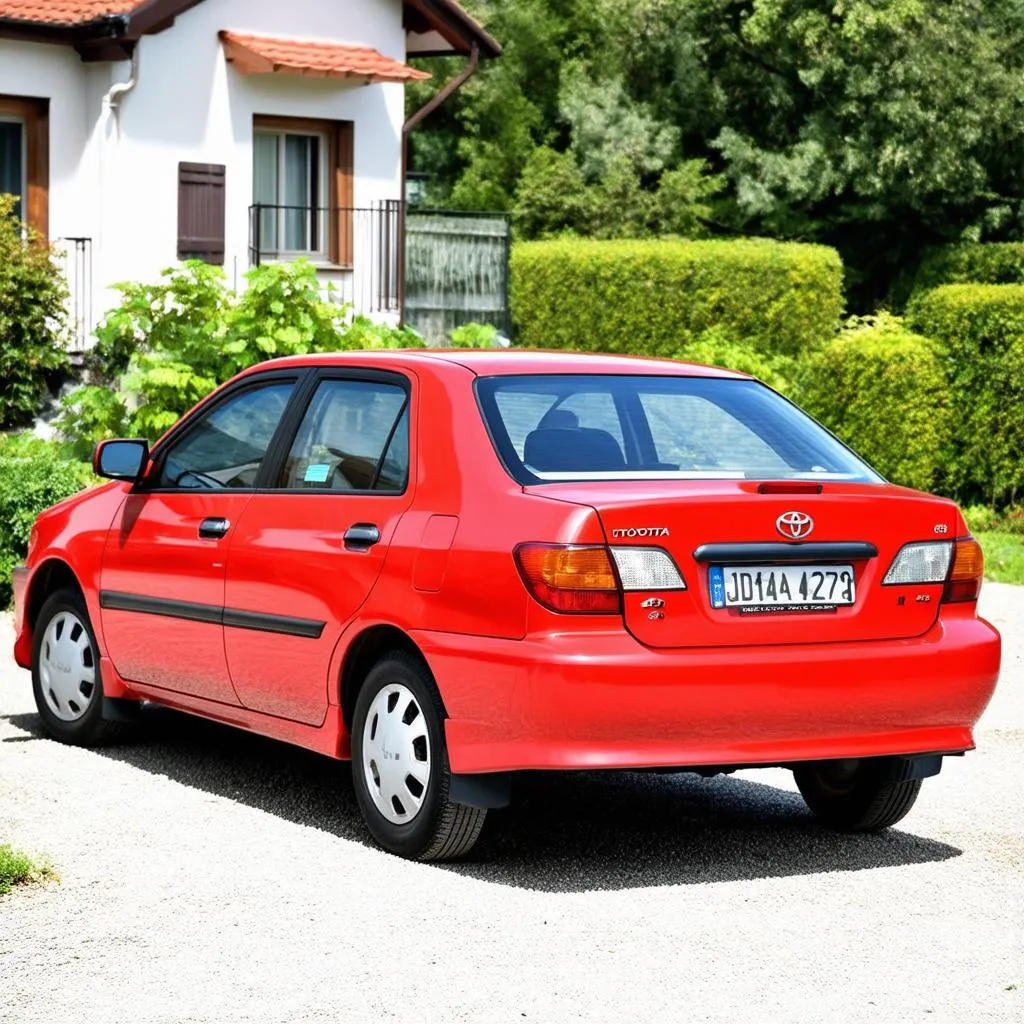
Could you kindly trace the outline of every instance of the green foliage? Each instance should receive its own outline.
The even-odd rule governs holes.
[[[157,284],[120,284],[121,305],[110,311],[96,330],[98,341],[88,364],[95,383],[79,389],[65,399],[63,413],[57,425],[75,457],[87,458],[97,440],[117,436],[140,436],[155,439],[167,430],[179,417],[218,385],[244,369],[266,359],[322,351],[423,346],[415,332],[387,327],[351,314],[349,307],[322,297],[314,266],[305,261],[269,264],[253,269],[247,276],[247,288],[238,296],[227,288],[223,270],[195,261],[165,271]]]
[[[14,436],[0,435],[0,608],[6,607],[11,598],[11,569],[25,559],[31,526],[39,512],[75,493],[95,481],[89,465],[67,460],[59,445],[27,435]]]
[[[65,347],[67,339],[65,302],[66,287],[51,250],[31,232],[23,239],[21,222],[14,216],[15,197],[0,194],[0,428],[24,424],[36,413],[46,392],[48,378],[69,368]]]
[[[21,851],[14,849],[10,844],[0,844],[0,895],[9,894],[13,885],[28,882],[39,882],[47,880],[57,880],[57,876],[46,860],[33,858]]]
[[[572,156],[589,186],[608,175],[613,157],[622,156],[644,192],[659,192],[659,178],[686,160],[707,160],[713,172],[728,174],[729,190],[710,219],[733,230],[835,245],[849,263],[856,307],[870,310],[903,267],[916,265],[922,248],[944,242],[1021,239],[1024,229],[1024,91],[1024,4],[969,0],[841,0],[494,0],[465,0],[506,48],[501,60],[485,62],[475,77],[413,136],[413,168],[431,175],[434,203],[505,210],[529,208],[538,184],[523,179],[539,146]],[[546,222],[540,231],[516,223],[526,239],[558,232],[560,224]],[[409,89],[409,106],[416,109],[437,83]],[[459,62],[424,61],[441,81]],[[655,234],[681,230],[656,221]]]
[[[981,244],[963,243],[955,245],[935,247],[926,253],[914,279],[914,291],[925,291],[944,284],[963,283],[996,284],[1024,284],[1024,243],[985,243]]]
[[[498,329],[493,325],[473,322],[459,326],[452,331],[450,341],[452,348],[490,348],[497,347]]]
[[[822,247],[754,241],[597,241],[566,239],[516,244],[512,253],[512,311],[524,346],[686,357],[689,347],[714,327],[736,342],[772,355],[793,355],[826,341],[836,330],[842,306],[842,269],[837,253]]]
[[[908,330],[898,318],[884,315],[873,318],[856,318],[849,321],[839,336],[810,357],[801,373],[801,404],[891,482],[924,490],[933,490],[942,479],[951,441],[952,419],[941,353],[933,342]]]
[[[1024,491],[1024,293],[1024,285],[987,285],[953,284],[917,295],[908,309],[908,323],[916,330],[943,343],[947,352],[950,398],[957,413],[949,480],[952,491],[963,501],[981,500],[992,505],[1012,504]]]
[[[982,547],[985,559],[985,577],[995,581],[1024,586],[1024,539],[1017,533],[995,531],[975,534]]]
[[[720,328],[712,328],[701,335],[682,352],[678,354],[678,358],[691,362],[726,368],[751,375],[783,394],[792,394],[794,387],[794,379],[797,373],[797,359],[791,356],[771,354],[759,351],[746,344],[736,341]]]

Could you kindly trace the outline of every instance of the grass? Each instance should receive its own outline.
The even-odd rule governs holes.
[[[51,866],[45,860],[35,859],[24,853],[14,849],[9,845],[3,843],[0,847],[0,896],[9,893],[13,885],[23,883],[38,883],[46,881],[56,881],[57,877]]]
[[[985,572],[986,578],[999,582],[1024,585],[1024,535],[996,530],[990,531],[979,531],[974,534],[981,544],[985,555]]]

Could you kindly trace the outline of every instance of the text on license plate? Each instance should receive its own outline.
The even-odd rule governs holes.
[[[830,565],[825,566],[712,566],[709,570],[709,583],[712,608],[735,607],[745,611],[769,611],[786,609],[813,610],[830,610],[836,607],[855,604],[855,578],[852,565]]]

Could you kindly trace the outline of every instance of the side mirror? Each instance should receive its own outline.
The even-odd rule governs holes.
[[[100,442],[96,447],[93,457],[93,469],[96,475],[113,479],[134,482],[140,478],[147,464],[149,455],[149,446],[146,440],[113,439]]]

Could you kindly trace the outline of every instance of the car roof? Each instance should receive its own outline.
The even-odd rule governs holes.
[[[286,367],[326,367],[356,364],[390,368],[424,368],[441,363],[457,364],[480,376],[531,374],[674,375],[738,379],[748,379],[748,375],[721,368],[669,359],[596,353],[582,353],[525,349],[376,349],[286,357],[258,364],[246,373]]]

